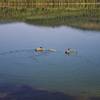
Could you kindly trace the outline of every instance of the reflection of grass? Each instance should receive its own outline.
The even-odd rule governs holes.
[[[100,28],[100,24],[94,23],[90,22],[92,23],[86,23],[79,25],[73,25],[74,28],[74,26],[79,27],[85,29],[94,29],[99,30]]]
[[[46,17],[48,18],[43,17],[29,18],[26,19],[26,22],[32,24],[40,25],[49,26],[55,26],[53,27],[58,26],[65,25],[66,26],[67,25],[73,27],[81,28],[85,29],[100,30],[100,20],[98,18],[88,17],[90,18],[86,17],[82,17],[74,16],[76,17],[70,16],[56,16],[58,17],[53,16],[51,17]]]
[[[85,29],[89,29],[100,30],[100,10],[98,9],[76,9],[78,10],[71,9],[67,9],[61,8],[57,9],[47,8],[49,9],[41,8],[0,8],[0,21],[22,21],[33,24],[49,26],[55,26],[64,25],[68,25],[74,27],[82,28]]]

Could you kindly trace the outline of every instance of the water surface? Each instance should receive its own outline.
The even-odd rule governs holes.
[[[99,63],[100,55],[100,32],[98,31],[92,31],[77,29],[65,26],[53,27],[46,27],[30,25],[23,23],[14,23],[8,24],[10,23],[6,24],[0,24],[0,83],[21,84],[25,84],[30,85],[37,88],[40,88],[53,91],[59,91],[64,92],[68,94],[79,95],[98,95],[100,96],[100,62]],[[41,46],[47,49],[49,48],[53,48],[57,50],[56,52],[51,52],[35,53],[34,49]],[[73,56],[68,56],[64,54],[64,52],[66,48],[73,48],[77,50],[78,54]]]

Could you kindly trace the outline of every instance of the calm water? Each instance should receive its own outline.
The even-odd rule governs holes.
[[[0,24],[0,83],[21,84],[23,84],[32,85],[33,87],[45,89],[53,91],[60,91],[64,92],[68,94],[81,95],[98,95],[100,96],[100,47],[100,32],[84,30],[76,29],[69,27],[64,26],[58,27],[46,27],[30,25],[23,23],[13,23],[11,24]],[[34,49],[41,46],[47,48],[45,49],[52,48],[53,48],[57,50],[55,53],[51,52],[35,53]],[[73,56],[68,56],[64,54],[65,49],[70,47],[77,50],[78,54]]]

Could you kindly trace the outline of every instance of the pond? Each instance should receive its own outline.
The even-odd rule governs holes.
[[[17,84],[24,84],[29,85],[36,88],[53,91],[59,91],[63,92],[67,94],[78,95],[98,95],[100,96],[100,47],[100,31],[95,31],[78,29],[69,27],[67,26],[51,27],[31,25],[21,22],[18,22],[14,23],[0,24],[0,83]],[[56,50],[56,52],[35,52],[34,49],[38,47],[44,47],[47,51],[50,47]],[[72,48],[76,50],[77,50],[77,55],[69,55],[69,56],[65,54],[65,50],[68,48]]]

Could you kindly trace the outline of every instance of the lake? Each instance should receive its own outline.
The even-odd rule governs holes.
[[[31,25],[21,22],[16,22],[14,23],[0,24],[0,84],[5,84],[3,83],[12,84],[22,84],[29,85],[36,88],[52,91],[59,91],[63,92],[67,94],[75,95],[79,95],[100,96],[100,31],[96,31],[79,29],[66,26],[50,27],[51,26],[46,27],[46,26]],[[47,52],[49,51],[41,52],[35,52],[34,49],[38,47],[43,47],[47,50],[50,48],[56,49],[56,52]],[[76,55],[66,55],[64,51],[68,48],[72,48],[78,51]]]

